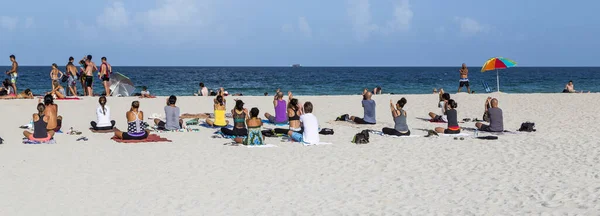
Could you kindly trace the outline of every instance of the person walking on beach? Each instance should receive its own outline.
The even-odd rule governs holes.
[[[110,76],[112,73],[112,69],[111,65],[107,62],[107,58],[106,57],[102,57],[101,59],[102,63],[99,74],[100,79],[101,78],[103,85],[105,89],[105,94],[106,96],[110,96]]]
[[[471,93],[468,76],[468,69],[465,63],[464,64],[463,62],[462,67],[459,71],[460,72],[460,76],[458,92],[461,92],[462,87],[466,85],[467,91],[469,94]]]
[[[86,58],[85,78],[85,82],[87,94],[87,96],[93,96],[93,90],[92,86],[93,82],[93,72],[97,71],[98,70],[94,62],[92,62],[92,56],[90,55],[89,54]]]
[[[55,89],[57,84],[59,80],[61,80],[64,75],[58,68],[57,64],[55,63],[52,64],[52,69],[50,73],[51,83],[52,85],[52,89]]]
[[[73,64],[74,58],[71,56],[69,59],[69,61],[66,66],[66,73],[68,78],[67,85],[68,89],[72,96],[77,96],[77,90],[76,86],[78,78],[77,69],[77,67]]]
[[[10,55],[9,58],[12,63],[12,66],[10,70],[6,71],[6,75],[10,75],[10,81],[12,85],[14,92],[18,92],[17,89],[16,85],[18,74],[18,64],[14,55]]]
[[[495,98],[488,97],[486,101],[485,106],[484,120],[489,122],[491,124],[487,125],[478,122],[476,125],[477,128],[482,131],[495,132],[502,132],[504,131],[503,124],[503,115],[502,111],[498,106],[498,100]]]

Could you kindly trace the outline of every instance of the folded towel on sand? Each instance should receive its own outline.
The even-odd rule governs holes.
[[[470,134],[466,133],[461,133],[457,134],[441,134],[442,136],[453,137],[463,137],[470,136]]]
[[[116,137],[112,137],[111,139],[117,142],[122,143],[140,143],[159,142],[171,142],[173,141],[166,139],[168,138],[163,138],[155,134],[150,134],[146,139],[140,140],[123,140]]]
[[[268,124],[278,126],[286,126],[290,125],[288,123],[278,124],[271,123],[269,120],[262,120],[263,125],[264,124]]]
[[[315,144],[311,143],[303,143],[305,142],[301,143],[305,146],[320,145],[332,145],[333,143],[324,142],[320,142]]]
[[[53,139],[51,139],[48,141],[43,142],[30,140],[28,139],[24,139],[23,142],[23,144],[56,144],[56,141]]]
[[[114,133],[114,129],[106,130],[94,130],[93,128],[89,128],[89,130],[93,133]]]

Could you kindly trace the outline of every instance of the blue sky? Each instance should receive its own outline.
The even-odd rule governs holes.
[[[490,57],[501,56],[513,59],[523,66],[599,66],[595,59],[600,47],[598,21],[595,10],[600,7],[600,2],[587,0],[568,2],[555,0],[537,1],[509,0],[499,1],[465,0],[442,1],[438,0],[311,0],[294,1],[286,0],[106,0],[84,1],[64,0],[44,1],[21,0],[2,2],[3,12],[0,16],[0,57],[15,54],[22,65],[49,65],[53,63],[64,63],[69,56],[79,57],[89,53],[97,57],[106,56],[113,65],[216,66],[286,66],[296,63],[315,66],[455,66],[463,62],[477,67]],[[7,59],[1,65],[10,64]]]

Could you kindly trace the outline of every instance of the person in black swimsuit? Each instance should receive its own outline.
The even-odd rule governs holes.
[[[34,113],[33,115],[34,127],[34,132],[32,133],[26,129],[23,133],[24,136],[28,139],[34,141],[47,141],[51,139],[55,133],[54,131],[50,130],[46,130],[47,124],[48,126],[49,117],[45,115],[44,116],[45,106],[43,103],[39,103],[37,106],[38,113]]]

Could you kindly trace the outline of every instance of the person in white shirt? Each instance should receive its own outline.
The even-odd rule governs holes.
[[[96,111],[97,117],[97,121],[92,121],[91,124],[93,130],[111,130],[113,129],[116,122],[114,120],[110,120],[110,109],[106,104],[107,100],[105,96],[101,96],[99,99],[99,105]]]
[[[199,89],[198,93],[195,93],[196,96],[210,96],[209,93],[209,91],[207,87],[205,87],[204,83],[200,82],[202,83],[199,83],[199,85],[200,89]]]
[[[319,135],[319,125],[316,116],[312,114],[313,106],[311,102],[305,102],[303,108],[303,113],[300,117],[300,121],[304,129],[302,133],[292,131],[291,129],[288,134],[294,141],[311,144],[317,144],[320,142]]]

